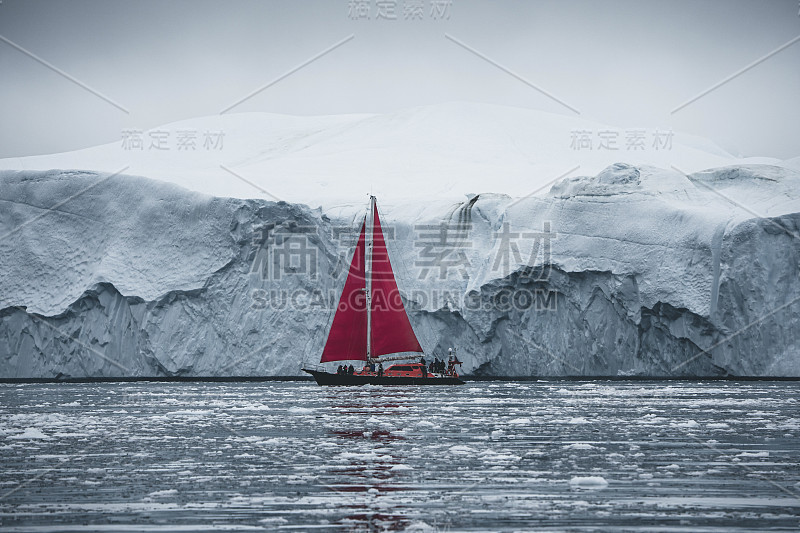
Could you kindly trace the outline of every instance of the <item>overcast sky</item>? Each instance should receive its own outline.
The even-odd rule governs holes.
[[[305,115],[388,111],[451,100],[496,103],[582,116],[620,127],[668,128],[708,137],[735,154],[788,158],[800,155],[800,41],[795,42],[676,112],[678,107],[800,35],[798,0],[628,1],[445,1],[436,12],[433,0],[423,0],[422,20],[404,17],[416,0],[393,0],[395,21],[377,17],[381,0],[369,0],[369,19],[357,18],[352,0],[139,2],[107,0],[75,1],[2,0],[0,7],[0,157],[60,152],[119,140],[122,128],[145,129],[180,119],[216,114],[334,45],[341,45],[228,111],[264,111]],[[496,66],[502,65],[525,80],[517,79]]]

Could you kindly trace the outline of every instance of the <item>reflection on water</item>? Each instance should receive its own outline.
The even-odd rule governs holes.
[[[461,387],[388,387],[322,388],[308,382],[264,383],[153,383],[0,385],[0,525],[7,530],[95,529],[104,531],[157,530],[305,529],[340,531],[565,531],[622,529],[626,531],[735,531],[792,530],[800,526],[800,416],[797,403],[798,382],[539,382],[471,383]]]

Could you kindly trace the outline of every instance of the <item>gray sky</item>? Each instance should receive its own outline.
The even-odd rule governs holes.
[[[587,117],[619,127],[669,128],[711,138],[728,150],[747,156],[794,157],[800,155],[796,126],[800,123],[800,40],[679,110],[672,110],[800,35],[797,0],[629,1],[452,1],[446,8],[447,19],[437,19],[431,14],[432,0],[424,0],[423,20],[404,19],[405,0],[394,1],[397,20],[376,20],[379,0],[370,0],[370,20],[354,20],[349,11],[351,0],[221,1],[166,2],[101,0],[77,1],[2,0],[0,7],[0,157],[60,152],[119,140],[122,128],[145,129],[184,118],[215,114],[351,35],[355,37],[230,111],[264,111],[304,115],[387,111],[448,101],[499,103],[572,115],[576,113],[452,41],[446,35],[512,71]],[[37,61],[4,40],[10,41],[126,109],[127,113]]]

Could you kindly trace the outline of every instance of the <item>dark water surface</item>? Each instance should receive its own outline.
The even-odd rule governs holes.
[[[472,382],[462,387],[400,387],[321,388],[310,382],[223,383],[0,384],[0,529],[7,531],[214,531],[218,530],[411,531],[794,531],[800,529],[800,384],[794,382]]]

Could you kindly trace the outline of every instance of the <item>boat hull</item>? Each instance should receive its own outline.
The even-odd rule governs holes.
[[[355,386],[371,384],[372,385],[460,385],[466,383],[460,379],[452,376],[435,377],[433,376],[426,377],[402,376],[351,375],[343,375],[307,369],[302,370],[311,374],[319,385],[330,386]]]

